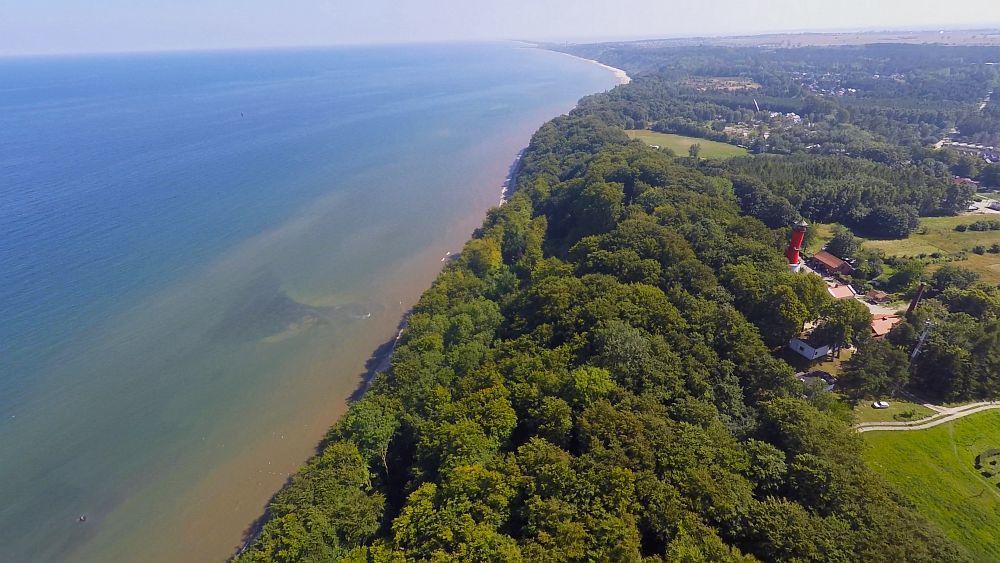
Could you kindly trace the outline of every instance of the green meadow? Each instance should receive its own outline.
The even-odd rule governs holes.
[[[988,247],[995,243],[1000,243],[1000,231],[956,231],[955,226],[961,224],[967,225],[979,220],[999,218],[999,215],[960,215],[962,216],[923,218],[920,223],[920,229],[905,239],[895,240],[871,240],[864,243],[867,248],[880,248],[889,256],[917,256],[921,254],[931,255],[936,252],[947,255],[963,250],[968,250],[977,245]],[[985,282],[1000,283],[1000,255],[987,253],[980,255],[970,252],[965,259],[951,263],[977,271]]]
[[[976,467],[976,458],[991,448],[1000,448],[1000,409],[982,412],[928,429],[915,431],[873,432],[863,434],[866,444],[865,461],[888,481],[922,513],[941,528],[948,535],[966,547],[977,561],[1000,561],[1000,478],[986,477]]]
[[[647,130],[629,130],[625,132],[632,138],[641,140],[649,145],[670,149],[679,156],[688,156],[689,148],[695,144],[701,145],[700,157],[708,159],[723,159],[746,155],[748,151],[741,147],[729,144],[698,138],[672,134],[659,133]]]

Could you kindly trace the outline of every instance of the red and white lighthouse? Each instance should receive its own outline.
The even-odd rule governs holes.
[[[789,243],[785,253],[787,259],[791,270],[797,272],[801,266],[801,261],[800,254],[808,224],[803,219],[794,224]]]

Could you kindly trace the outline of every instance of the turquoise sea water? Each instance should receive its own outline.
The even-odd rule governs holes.
[[[48,58],[0,59],[0,561],[224,559],[273,491],[304,458],[339,412],[375,345],[390,337],[404,310],[433,277],[445,250],[457,250],[489,206],[495,204],[509,163],[541,122],[569,109],[580,96],[612,87],[614,79],[605,69],[559,54],[507,44],[484,44]]]

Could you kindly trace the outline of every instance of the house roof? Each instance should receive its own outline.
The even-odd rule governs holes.
[[[829,346],[830,342],[824,342],[817,339],[815,335],[814,327],[809,327],[799,335],[792,339],[792,343],[796,340],[806,344],[815,349],[819,349],[825,346]]]
[[[850,285],[843,285],[837,284],[827,288],[828,292],[836,299],[845,299],[852,298],[857,294]]]
[[[978,187],[980,186],[980,183],[976,181],[969,178],[959,177],[954,177],[953,182],[957,185],[966,185]]]
[[[813,259],[819,262],[828,269],[838,269],[844,266],[846,262],[824,250],[823,250],[814,254]]]
[[[894,315],[882,315],[873,317],[871,325],[871,328],[873,336],[880,337],[884,336],[889,333],[892,328],[897,324],[902,321],[901,317]]]
[[[872,289],[865,294],[869,297],[875,299],[884,299],[888,297],[888,293],[884,291]]]

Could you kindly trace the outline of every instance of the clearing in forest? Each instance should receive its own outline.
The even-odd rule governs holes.
[[[700,157],[708,159],[723,159],[746,155],[748,152],[745,148],[734,145],[693,137],[662,133],[646,130],[629,130],[625,132],[632,138],[641,140],[648,145],[671,149],[678,156],[688,156],[690,147],[695,144],[701,145]]]
[[[882,249],[887,255],[895,256],[918,257],[922,254],[928,257],[938,252],[943,258],[963,251],[967,251],[966,258],[951,263],[978,272],[984,281],[992,283],[1000,283],[1000,254],[988,252],[992,245],[1000,242],[1000,230],[984,231],[967,230],[963,232],[954,229],[959,225],[969,225],[978,221],[1000,220],[1000,214],[978,215],[924,218],[920,221],[920,228],[906,239],[894,240],[870,240],[865,243],[865,247]],[[971,250],[977,246],[981,246],[988,250],[982,254],[977,254]]]

